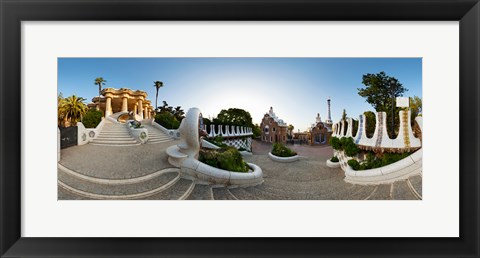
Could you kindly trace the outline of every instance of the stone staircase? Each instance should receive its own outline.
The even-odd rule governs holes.
[[[105,120],[105,123],[97,138],[93,139],[94,140],[89,143],[93,145],[112,146],[129,146],[140,145],[140,143],[135,140],[130,134],[127,124],[116,123],[109,120]]]
[[[160,143],[171,141],[174,140],[169,137],[169,136],[153,126],[148,124],[142,124],[142,126],[148,130],[148,139],[147,144],[151,144]]]
[[[306,200],[311,199],[320,200],[324,199],[369,200],[417,200],[422,198],[422,175],[413,176],[406,180],[398,181],[392,184],[388,184],[373,186],[366,185],[338,184],[343,186],[329,189],[308,192],[301,188],[286,192],[284,187],[280,187],[276,182],[266,179],[264,184],[255,187],[237,188],[214,188],[209,185],[198,184],[194,181],[181,178],[178,168],[166,168],[156,172],[135,178],[119,179],[104,179],[88,176],[71,170],[59,164],[58,169],[58,200],[79,200],[91,199],[114,200],[136,199],[149,200]]]

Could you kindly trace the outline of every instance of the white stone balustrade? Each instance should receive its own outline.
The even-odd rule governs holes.
[[[253,131],[252,128],[239,126],[231,126],[231,127],[227,125],[225,127],[221,125],[215,126],[217,125],[211,124],[210,127],[210,131],[207,135],[211,138],[221,135],[222,137],[229,138],[240,137],[249,136],[253,135]],[[206,128],[208,127],[204,126],[204,130],[208,129]]]
[[[386,112],[379,112],[375,113],[376,119],[374,134],[371,138],[367,137],[366,132],[366,118],[364,114],[359,116],[359,124],[354,138],[352,132],[353,128],[353,119],[348,117],[346,122],[342,120],[334,125],[334,131],[333,136],[339,138],[348,137],[352,137],[357,145],[372,148],[382,148],[405,149],[417,149],[422,146],[420,139],[415,137],[411,125],[411,121],[410,110],[399,112],[400,119],[399,132],[395,139],[391,139],[388,135],[387,130]],[[422,123],[422,117],[417,117],[416,119],[417,123]],[[345,131],[345,126],[348,126],[346,132]]]

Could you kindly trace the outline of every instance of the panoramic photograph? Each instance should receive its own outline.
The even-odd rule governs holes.
[[[57,135],[57,176],[58,200],[361,200],[422,200],[422,58],[233,58],[58,58]]]

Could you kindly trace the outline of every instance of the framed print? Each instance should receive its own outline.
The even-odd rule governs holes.
[[[1,222],[0,257],[46,257],[239,256],[400,257],[423,256],[478,257],[478,131],[479,41],[479,1],[289,1],[123,1],[2,1],[1,6],[1,172]]]

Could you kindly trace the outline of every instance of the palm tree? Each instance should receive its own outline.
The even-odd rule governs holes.
[[[57,109],[58,125],[64,127],[65,114],[62,107],[64,103],[64,101],[63,94],[60,92],[57,97]]]
[[[288,131],[290,132],[290,136],[291,136],[294,129],[294,126],[291,124],[289,124],[288,127]]]
[[[95,80],[94,84],[97,85],[98,85],[99,89],[99,96],[101,95],[102,85],[106,85],[105,84],[107,81],[102,78],[104,77],[97,77]]]
[[[86,99],[73,95],[71,96],[63,99],[58,108],[59,109],[59,113],[63,114],[66,120],[69,120],[71,125],[75,126],[76,125],[78,121],[80,121],[87,111],[87,106],[82,102],[86,100]]]
[[[159,81],[155,81],[154,83],[154,87],[156,87],[156,103],[155,110],[157,110],[158,106],[157,107],[158,97],[158,91],[162,86],[163,88],[163,82]]]

